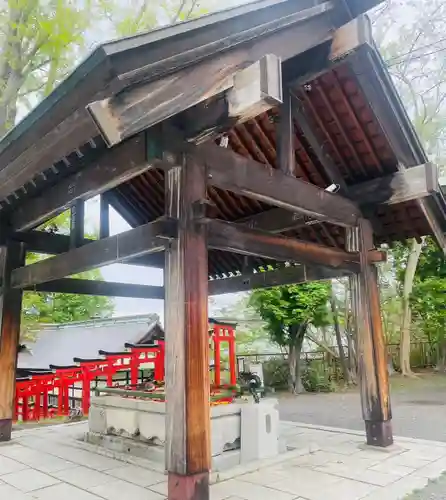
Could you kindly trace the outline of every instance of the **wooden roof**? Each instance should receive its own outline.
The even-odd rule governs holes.
[[[334,10],[336,20],[325,26],[323,17],[332,7],[331,2],[322,2],[316,6],[309,0],[262,1],[149,33],[109,43],[98,48],[71,76],[0,142],[0,217],[7,222],[15,212],[63,178],[71,176],[100,159],[107,147],[85,107],[91,103],[118,95],[128,88],[135,89],[172,79],[203,61],[218,61],[236,47],[249,53],[262,37],[272,42],[271,51],[282,51],[283,73],[291,81],[295,100],[294,129],[295,175],[324,189],[333,182],[341,184],[344,191],[374,180],[383,180],[378,189],[386,190],[388,175],[426,163],[427,158],[367,28],[360,33],[362,38],[349,51],[347,38],[333,39],[333,30],[379,2],[360,0],[344,2],[350,10]],[[377,239],[379,243],[432,234],[444,245],[446,226],[446,203],[443,193],[433,185],[430,193],[421,200],[407,201],[384,205],[370,202],[366,213],[377,221]],[[151,169],[107,192],[107,198],[133,227],[155,220],[164,213],[164,171]],[[279,109],[274,108],[225,132],[229,139],[229,149],[273,168],[278,168],[278,146],[275,141]],[[214,205],[217,217],[229,221],[237,221],[273,209],[270,205],[209,186],[208,195]],[[333,247],[345,248],[345,229],[331,224],[305,220],[299,227],[284,233]],[[214,277],[235,273],[247,267],[247,257],[211,249],[209,256],[209,274]],[[291,31],[291,20],[309,41],[298,55],[274,42],[272,33]],[[325,162],[328,157],[340,179],[328,178]],[[249,257],[249,267],[264,266],[268,261]],[[186,111],[178,104],[178,124],[182,123]],[[153,265],[162,265],[162,256],[153,254]],[[187,111],[194,121],[196,105]],[[319,39],[310,39],[316,25]],[[331,57],[334,50],[343,57]],[[302,15],[311,11],[313,17]]]

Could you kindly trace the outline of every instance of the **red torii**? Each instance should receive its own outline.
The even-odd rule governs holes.
[[[225,322],[209,318],[210,332],[210,339],[212,340],[214,347],[214,386],[221,386],[221,343],[226,342],[228,343],[229,351],[229,360],[230,382],[230,386],[235,386],[237,381],[236,370],[236,335],[235,330],[237,325],[234,323]]]

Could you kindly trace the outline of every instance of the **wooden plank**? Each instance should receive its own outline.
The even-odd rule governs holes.
[[[156,164],[158,159],[147,159],[145,134],[141,134],[122,144],[110,150],[106,150],[101,156],[85,168],[75,174],[64,179],[56,185],[45,191],[44,195],[31,199],[16,209],[11,215],[11,226],[16,231],[26,230],[37,226],[49,218],[58,214],[71,206],[76,200],[81,199],[85,200],[104,192],[140,174]]]
[[[25,232],[11,233],[11,239],[25,243],[27,251],[31,251],[42,254],[55,255],[70,251],[70,240],[69,236],[60,234],[53,234],[42,231],[29,231]],[[164,256],[160,253],[156,253],[151,255],[145,255],[126,260],[123,264],[146,266],[147,267],[156,267],[160,268],[164,267]],[[95,240],[85,238],[81,245],[86,245],[94,242]]]
[[[23,265],[25,254],[23,244],[12,242],[0,248],[0,256],[3,288],[2,290],[0,319],[1,323],[0,328],[0,441],[9,441],[11,437],[12,423],[14,409],[16,370],[18,349],[20,334],[22,291],[11,288],[11,274],[14,268]]]
[[[208,293],[207,284],[208,280],[206,234],[206,227],[195,220],[195,207],[206,198],[206,177],[205,168],[190,157],[185,157],[184,162],[168,171],[165,185],[167,215],[179,219],[178,239],[172,242],[166,250],[165,286],[166,290],[165,309],[166,361],[166,397],[167,403],[166,426],[166,465],[168,472],[168,499],[209,500],[209,473],[211,465],[210,440],[210,418],[208,321],[207,312]]]
[[[100,239],[106,238],[110,236],[110,205],[107,199],[104,195],[100,195],[100,214],[99,235]]]
[[[393,444],[390,401],[387,366],[387,359],[380,307],[378,280],[376,268],[367,262],[367,253],[373,245],[373,235],[368,221],[361,221],[359,227],[348,231],[347,239],[348,249],[361,252],[361,272],[352,278],[352,308],[356,327],[360,388],[363,417],[365,421],[367,443],[374,446],[385,447]]]
[[[160,286],[156,286],[111,282],[102,281],[67,278],[63,278],[53,281],[42,283],[24,288],[24,290],[51,293],[59,293],[116,297],[123,297],[147,299],[164,299],[164,287]]]
[[[106,142],[112,145],[215,96],[220,95],[232,88],[234,84],[234,76],[254,61],[258,61],[268,54],[274,54],[282,60],[286,60],[314,46],[331,37],[335,24],[331,15],[333,8],[332,2],[325,2],[291,14],[245,31],[237,43],[233,41],[231,50],[227,50],[214,58],[207,58],[203,55],[212,47],[204,47],[202,57],[196,53],[194,60],[199,62],[178,71],[157,81],[139,85],[124,91],[113,97],[91,103],[88,109]],[[172,67],[178,69],[178,61],[171,61]]]
[[[355,226],[360,215],[360,211],[355,203],[339,195],[330,193],[314,185],[293,177],[286,175],[279,170],[269,168],[263,164],[212,144],[206,143],[196,148],[196,156],[206,164],[208,173],[208,182],[212,185],[294,212],[306,215],[316,219],[347,227]]]
[[[93,242],[88,245],[80,247],[65,253],[14,270],[12,274],[11,286],[15,288],[21,288],[62,278],[85,271],[110,264],[124,261],[130,258],[156,252],[163,251],[167,243],[167,239],[175,237],[176,233],[176,222],[171,220],[160,219],[156,221],[104,239]]]
[[[373,206],[384,205],[392,205],[418,199],[422,199],[432,194],[432,178],[436,176],[431,172],[436,169],[430,164],[425,164],[356,185],[349,187],[348,196],[360,206],[366,208],[372,202]],[[265,212],[243,219],[243,222],[252,227],[274,233],[278,233],[300,227],[308,223],[314,223],[309,218],[303,219],[299,213],[281,208],[274,208]]]
[[[76,248],[81,246],[84,239],[85,215],[85,205],[83,199],[77,199],[71,208],[70,213],[70,248]]]
[[[342,270],[336,269],[325,268],[321,266],[313,266],[302,265],[298,266],[291,266],[272,271],[260,272],[249,274],[244,274],[227,278],[209,280],[208,286],[210,296],[247,291],[254,289],[270,288],[277,286],[301,283],[312,281],[323,281],[342,277],[349,276],[349,273]]]
[[[207,220],[209,247],[224,251],[256,256],[286,262],[314,264],[320,264],[332,268],[355,272],[359,270],[360,257],[358,252],[348,252],[335,248],[328,247],[313,243],[277,235],[272,235],[262,231],[256,230],[237,224],[216,220]],[[382,261],[383,257],[382,252],[370,252],[368,256],[369,261]]]
[[[361,200],[361,205],[393,205],[424,198],[428,196],[433,192],[438,192],[440,188],[438,182],[438,172],[437,167],[430,163],[426,163],[382,177],[356,185],[350,187],[349,196],[356,200]]]
[[[321,266],[301,266],[290,266],[270,271],[244,274],[227,278],[213,279],[208,282],[208,292],[210,296],[247,291],[251,290],[311,281],[323,281],[347,276],[351,273],[336,269],[325,268]],[[24,288],[24,290],[51,293],[65,293],[87,295],[95,295],[113,297],[125,297],[147,299],[164,299],[164,287],[158,286],[99,281],[69,278],[60,279]]]

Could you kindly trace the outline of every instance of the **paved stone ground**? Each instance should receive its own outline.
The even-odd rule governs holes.
[[[216,478],[211,488],[211,500],[323,500],[401,500],[413,490],[425,487],[429,479],[436,479],[446,468],[446,443],[399,438],[395,449],[387,452],[362,448],[363,438],[361,433],[288,422],[282,422],[282,434],[293,450],[276,459],[255,464],[250,467],[239,467]],[[115,454],[95,452],[96,448],[76,440],[86,431],[86,422],[64,425],[15,432],[12,443],[0,444],[0,499],[13,500],[163,500],[166,494],[166,476],[146,461],[135,458],[123,460]]]
[[[403,379],[399,376],[391,377],[391,397],[394,434],[414,438],[428,439],[446,442],[446,375],[423,375],[418,379]],[[286,396],[280,397],[280,416],[284,420],[351,429],[362,431],[364,427],[361,414],[360,398],[357,392],[318,394],[306,394],[295,397]]]

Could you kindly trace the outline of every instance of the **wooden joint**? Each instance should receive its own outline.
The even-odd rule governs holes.
[[[207,199],[198,200],[192,204],[192,209],[193,217],[196,222],[205,223],[207,220],[216,216],[217,209],[215,204],[211,200]]]
[[[159,227],[159,231],[157,235],[160,238],[164,238],[168,240],[178,239],[178,234],[179,222],[177,218],[166,216],[162,216],[155,221]]]
[[[269,109],[282,103],[282,81],[281,62],[280,58],[272,54],[268,54],[248,67],[238,72],[234,76],[234,86],[227,92],[228,111],[229,117],[233,117],[242,122],[254,117]]]

